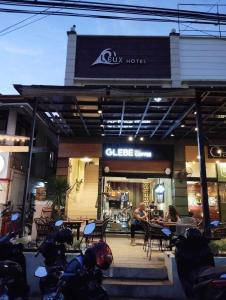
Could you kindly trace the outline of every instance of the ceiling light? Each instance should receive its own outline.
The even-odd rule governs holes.
[[[195,111],[194,114],[195,115],[198,113]]]
[[[104,127],[104,124],[100,124],[100,127]]]
[[[82,157],[84,158],[80,158],[81,161],[85,163],[88,163],[92,161],[92,158],[86,157]]]
[[[105,136],[104,132],[103,134],[102,132],[101,136]]]
[[[172,134],[171,133],[171,137],[174,137],[176,135]]]
[[[135,139],[131,136],[129,136],[128,139],[129,141],[133,141]]]
[[[198,131],[198,128],[196,126],[195,131]]]
[[[186,126],[183,124],[181,124],[182,129],[184,127]]]
[[[199,154],[197,157],[198,161],[200,158]]]
[[[144,141],[144,137],[140,137],[140,141]]]
[[[160,97],[155,97],[152,99],[156,102],[161,102],[162,100],[162,98]]]
[[[98,109],[98,114],[102,114],[102,110],[100,109]]]

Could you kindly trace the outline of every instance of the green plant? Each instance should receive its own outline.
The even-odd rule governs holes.
[[[54,219],[58,219],[63,217],[67,194],[69,193],[71,189],[69,183],[68,185],[67,179],[59,177],[57,177],[53,179],[50,184],[50,198],[52,201],[52,216]]]
[[[224,239],[223,239],[215,241],[211,241],[209,245],[213,254],[216,255],[218,255],[223,252],[226,252],[226,238]]]

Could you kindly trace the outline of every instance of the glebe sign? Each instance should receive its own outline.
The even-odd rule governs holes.
[[[107,157],[124,158],[152,158],[152,152],[148,151],[143,151],[139,149],[129,148],[110,148],[110,147],[105,149],[105,154]]]

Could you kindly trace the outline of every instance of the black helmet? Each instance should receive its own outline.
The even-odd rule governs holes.
[[[185,233],[185,237],[188,239],[197,239],[202,237],[202,234],[200,230],[196,228],[191,228],[187,229]]]
[[[61,243],[61,244],[66,243],[70,245],[74,244],[73,243],[73,234],[71,230],[72,229],[66,228],[61,229],[59,232],[57,232],[55,239],[56,242]]]

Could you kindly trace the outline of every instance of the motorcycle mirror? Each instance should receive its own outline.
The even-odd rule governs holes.
[[[210,223],[210,224],[216,227],[219,226],[220,222],[219,220],[215,220]]]
[[[170,236],[171,234],[171,230],[167,228],[163,228],[162,230],[161,228],[162,233],[166,235],[166,236]]]
[[[59,220],[55,222],[55,226],[58,227],[62,226],[64,222],[63,220]]]
[[[17,213],[13,213],[11,216],[11,221],[15,221],[19,219],[20,215],[20,213],[16,212]]]
[[[35,276],[41,278],[47,276],[47,271],[45,267],[40,266],[36,269],[35,274]]]
[[[95,229],[96,225],[93,221],[92,223],[87,224],[84,229],[84,235],[90,235]]]

